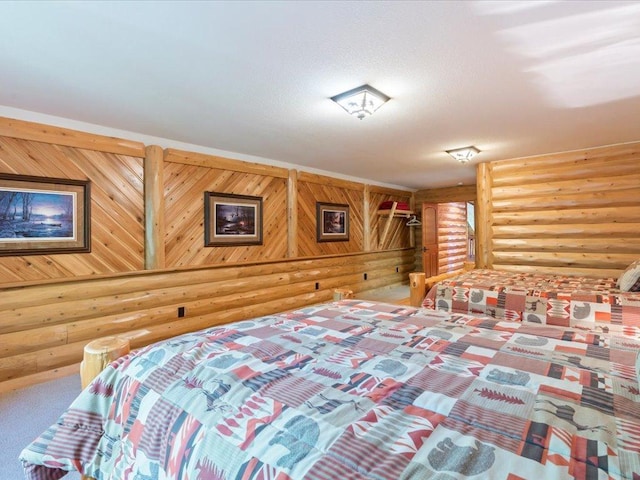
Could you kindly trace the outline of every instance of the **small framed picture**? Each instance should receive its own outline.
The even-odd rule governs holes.
[[[349,241],[349,205],[316,202],[317,226],[317,242],[345,241]]]
[[[205,192],[204,200],[205,204],[205,247],[212,246],[259,245],[263,245],[262,222],[262,198],[258,197],[210,192]]]
[[[0,174],[0,256],[43,255],[70,253],[87,253],[91,251],[90,244],[90,181],[7,174]]]

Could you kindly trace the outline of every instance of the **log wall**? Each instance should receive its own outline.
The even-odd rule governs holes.
[[[640,142],[557,154],[493,162],[479,165],[477,178],[479,201],[477,207],[479,222],[476,232],[480,250],[484,252],[480,266],[510,271],[533,271],[594,276],[617,276],[633,261],[640,257]]]
[[[446,204],[453,202],[471,202],[475,203],[477,199],[476,192],[476,185],[459,186],[430,189],[417,190],[414,194],[415,209],[417,213],[421,212],[423,203]],[[421,227],[416,227],[415,232],[415,257],[416,271],[423,271],[422,258],[422,238]],[[476,220],[476,229],[478,222]]]
[[[91,183],[91,253],[50,255],[0,256],[0,390],[19,387],[76,369],[86,342],[113,333],[131,335],[133,347],[211,325],[261,315],[330,299],[334,288],[348,288],[359,292],[408,282],[408,273],[414,269],[409,227],[394,219],[384,246],[378,244],[381,223],[376,206],[383,200],[411,201],[412,193],[271,166],[176,150],[0,117],[0,173],[87,180]],[[263,246],[204,247],[204,191],[256,196],[263,198]],[[350,205],[350,237],[348,242],[316,242],[316,202],[341,203]],[[185,317],[177,317],[178,307],[185,307]]]
[[[376,252],[209,267],[141,272],[0,288],[0,390],[51,377],[56,370],[66,371],[81,360],[84,345],[93,339],[116,334],[129,337],[133,349],[179,334],[219,324],[268,314],[332,299],[334,287],[347,288],[357,293],[404,282],[413,268],[413,249],[398,249]],[[179,317],[180,307],[184,308],[184,317]]]
[[[466,202],[450,202],[438,204],[438,275],[463,270],[464,262],[467,261],[468,240],[467,229],[467,217]]]

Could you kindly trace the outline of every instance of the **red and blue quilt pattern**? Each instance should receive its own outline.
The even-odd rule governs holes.
[[[356,300],[347,300],[212,328],[156,344],[113,362],[74,402],[59,420],[21,452],[28,480],[60,479],[69,469],[102,480],[292,480],[505,479],[637,479],[640,474],[640,396],[636,367],[639,339],[622,335],[445,313]]]
[[[482,314],[501,319],[583,328],[591,330],[618,331],[628,334],[640,335],[640,293],[623,292],[616,288],[616,280],[612,278],[594,278],[510,272],[482,269],[469,271],[438,283],[429,291],[423,302],[424,307],[456,313]]]

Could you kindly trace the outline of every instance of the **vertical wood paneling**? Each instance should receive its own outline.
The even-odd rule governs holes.
[[[489,166],[491,177],[478,175],[478,191],[482,190],[491,201],[489,206],[481,204],[479,213],[487,220],[490,230],[487,235],[490,251],[488,264],[497,269],[520,271],[541,271],[598,276],[617,276],[634,260],[640,257],[640,142],[543,156],[493,162]]]

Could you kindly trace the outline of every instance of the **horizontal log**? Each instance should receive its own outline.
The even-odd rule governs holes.
[[[611,177],[603,173],[603,174],[578,181],[574,180],[554,180],[543,183],[536,183],[526,182],[515,186],[499,187],[494,187],[491,191],[494,202],[509,199],[545,197],[551,195],[560,195],[582,193],[609,192],[619,190],[625,190],[637,188],[640,183],[640,173]]]
[[[535,265],[537,266],[497,264],[494,264],[494,270],[507,271],[519,273],[533,273],[559,275],[576,276],[583,276],[593,278],[617,278],[622,271],[618,269],[600,268],[557,267]]]
[[[223,277],[217,281],[195,282],[186,289],[183,285],[154,289],[152,283],[147,284],[145,289],[124,294],[111,295],[106,289],[103,296],[52,304],[36,305],[8,311],[0,319],[0,333],[4,333],[79,320],[90,317],[111,315],[143,309],[151,309],[170,304],[174,305],[209,297],[225,295],[231,293],[239,294],[246,291],[255,291],[256,284],[287,287],[298,282],[312,281],[359,272],[371,272],[381,269],[393,269],[402,264],[413,266],[413,257],[409,254],[404,261],[396,258],[382,258],[369,260],[366,264],[353,262],[345,265],[302,269],[295,272],[290,272],[234,278],[227,280]]]
[[[468,243],[466,238],[459,241],[452,241],[439,245],[438,248],[439,253],[446,255],[456,251],[466,251],[468,247]]]
[[[619,190],[557,195],[550,195],[542,197],[526,197],[497,200],[494,199],[493,206],[493,210],[494,214],[505,212],[522,211],[535,211],[545,209],[551,210],[619,207],[636,206],[640,197],[640,187],[636,186],[633,188]]]
[[[312,303],[331,300],[333,293],[333,287],[297,295],[287,295],[262,303],[210,310],[204,309],[207,313],[160,324],[153,322],[146,327],[131,331],[117,332],[130,339],[132,348],[138,348],[153,342],[166,339],[170,337],[220,324],[266,315],[303,306]],[[46,355],[42,356],[37,352],[21,353],[11,357],[0,359],[0,382],[18,377],[25,374],[25,364],[30,374],[61,367],[81,360],[86,339],[60,346],[49,348]],[[374,290],[389,285],[407,283],[408,271],[401,272],[388,274],[365,281],[361,280],[345,286],[355,292]],[[108,329],[101,331],[99,336],[109,333]]]
[[[634,261],[638,259],[638,254],[600,254],[561,252],[499,252],[493,251],[493,267],[496,268],[496,265],[523,265],[553,267],[588,268],[597,268],[615,270],[623,270]]]
[[[79,363],[75,363],[70,365],[29,375],[22,376],[12,379],[4,381],[0,381],[0,394],[21,390],[27,387],[37,384],[51,381],[78,374],[79,370]],[[78,378],[78,393],[80,390],[80,381]]]
[[[60,279],[42,282],[0,286],[0,303],[2,311],[40,305],[98,297],[106,295],[116,296],[139,290],[146,290],[151,284],[155,288],[190,286],[197,283],[207,283],[228,279],[290,272],[321,267],[337,266],[358,263],[364,264],[385,259],[398,258],[408,258],[414,254],[413,249],[397,249],[378,252],[360,253],[263,262],[242,263],[193,268],[172,269],[94,276],[72,279]]]
[[[568,178],[585,178],[594,177],[593,173],[602,170],[604,174],[613,175],[620,175],[620,168],[633,167],[633,161],[637,167],[640,156],[640,142],[571,152],[492,162],[494,186],[509,184],[525,184],[527,179],[533,183],[541,183],[538,175],[550,176],[556,179],[563,175]]]
[[[636,223],[640,217],[640,206],[625,206],[627,207],[596,208],[588,209],[548,210],[523,211],[511,212],[498,212],[493,214],[493,225],[520,225],[539,224],[550,225],[570,223],[605,223],[609,224],[614,223]]]
[[[492,242],[492,248],[494,252],[499,251],[530,251],[532,250],[544,252],[559,252],[568,251],[576,253],[624,253],[637,254],[640,259],[640,231],[637,238],[598,237],[596,238],[572,237],[532,238],[494,238]]]
[[[423,203],[445,203],[461,201],[476,201],[476,185],[474,184],[468,185],[419,190],[414,193],[415,202],[417,207]]]
[[[149,288],[115,297],[108,295],[90,299],[17,309],[4,316],[10,319],[5,329],[21,328],[21,331],[0,335],[0,357],[14,356],[18,354],[51,349],[57,345],[91,340],[104,335],[124,334],[134,330],[144,330],[163,323],[172,323],[177,316],[178,307],[185,308],[187,317],[248,305],[259,304],[279,299],[284,301],[291,295],[324,291],[329,292],[346,284],[353,285],[356,291],[365,290],[403,281],[414,268],[414,258],[411,250],[399,252],[396,258],[383,254],[364,263],[353,263],[332,267],[310,268],[299,271],[194,284],[189,287]],[[48,325],[48,321],[56,321],[60,324]],[[257,290],[256,285],[269,285]],[[369,280],[363,280],[365,272]]]
[[[508,239],[527,238],[535,239],[540,238],[580,237],[591,238],[599,237],[632,238],[640,239],[640,222],[633,223],[608,223],[598,224],[576,223],[569,223],[553,225],[495,225],[491,229],[493,239],[502,238]]]
[[[30,332],[19,331],[0,335],[0,358],[14,355],[30,351],[48,348],[53,346],[66,344],[68,339],[67,329],[67,325],[56,325],[28,331]]]
[[[145,147],[143,143],[119,138],[87,133],[69,129],[2,117],[0,117],[0,136],[1,136],[72,147],[143,158],[145,154]]]

